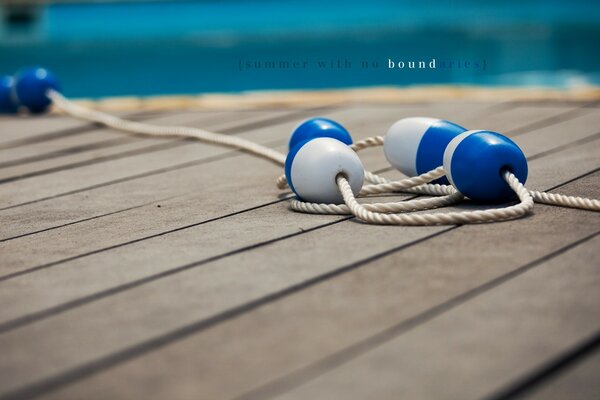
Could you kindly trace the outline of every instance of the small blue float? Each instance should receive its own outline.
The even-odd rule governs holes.
[[[46,95],[49,88],[60,92],[60,85],[58,80],[52,72],[44,68],[38,67],[32,67],[23,69],[17,72],[13,89],[13,98],[21,105],[25,107],[32,113],[43,113],[51,103],[50,98]]]

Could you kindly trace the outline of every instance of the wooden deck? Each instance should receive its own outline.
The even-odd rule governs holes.
[[[273,182],[281,171],[271,164],[242,153],[186,140],[165,140],[131,137],[61,116],[0,119],[0,399],[472,399],[600,399],[600,217],[594,212],[536,205],[534,215],[520,220],[486,225],[442,227],[391,227],[366,225],[348,217],[307,215],[291,212]],[[530,161],[529,188],[600,198],[600,109],[595,101],[548,101],[450,101],[435,103],[330,103],[314,109],[292,107],[249,110],[142,112],[126,114],[151,123],[197,126],[247,138],[284,151],[290,130],[303,118],[318,115],[336,119],[350,129],[355,138],[383,134],[397,118],[419,115],[446,118],[468,127],[495,130],[509,135],[522,147]],[[361,153],[367,168],[395,177],[379,149]]]

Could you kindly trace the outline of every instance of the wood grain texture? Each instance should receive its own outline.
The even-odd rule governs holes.
[[[61,392],[59,397],[76,398],[89,390],[100,398],[118,395],[136,397],[143,394],[145,383],[154,382],[160,389],[147,396],[188,398],[201,391],[207,398],[235,396],[293,372],[389,327],[395,321],[407,320],[475,287],[547,254],[556,248],[600,229],[598,221],[590,227],[586,222],[590,213],[545,207],[532,218],[506,223],[501,231],[491,226],[466,226],[419,243],[421,239],[448,228],[397,228],[392,242],[388,232],[361,223],[350,232],[341,223],[271,245],[265,249],[239,254],[169,278],[178,294],[160,290],[168,281],[157,282],[122,294],[122,300],[109,299],[108,304],[126,304],[128,308],[117,312],[125,319],[139,318],[137,302],[170,315],[189,313],[199,318],[212,307],[224,306],[208,300],[221,301],[236,296],[259,295],[256,291],[263,285],[272,290],[286,284],[294,276],[300,286],[320,271],[326,278],[297,293],[292,292],[283,300],[254,309],[247,314],[165,347],[157,346],[157,351],[82,382],[71,391]],[[512,239],[518,234],[532,239],[517,246]],[[278,266],[268,261],[285,254],[286,261]],[[348,267],[349,273],[329,276],[325,274]],[[213,289],[198,288],[193,282],[209,282]],[[395,245],[390,255],[385,251],[382,242]],[[472,252],[470,248],[487,248],[487,252]],[[175,304],[171,296],[175,296],[186,303]],[[88,314],[98,315],[97,303]],[[149,322],[160,317],[148,315],[145,319]],[[143,325],[142,320],[136,320],[132,327]],[[382,247],[366,247],[365,241]],[[124,333],[125,327],[121,326],[118,333]],[[541,230],[543,235],[534,235]]]
[[[55,167],[66,168],[0,184],[0,305],[0,395],[22,399],[40,395],[56,398],[266,398],[281,394],[292,397],[385,398],[406,392],[418,398],[468,398],[497,393],[546,363],[554,355],[577,344],[597,327],[589,313],[597,312],[600,300],[591,295],[577,303],[573,293],[589,291],[599,274],[592,261],[597,252],[596,239],[587,238],[600,229],[596,213],[537,205],[532,217],[498,224],[457,227],[387,227],[364,225],[346,217],[305,215],[290,212],[272,183],[280,169],[242,153],[200,144],[135,138],[121,144],[102,145],[120,137],[114,131],[94,129],[84,134],[34,140],[0,152],[9,155],[0,176]],[[446,118],[472,129],[484,128],[508,133],[530,158],[529,187],[582,195],[598,197],[598,169],[600,111],[586,104],[453,103],[357,105],[319,110],[321,115],[341,121],[358,138],[382,133],[399,117],[421,115]],[[314,110],[281,110],[145,116],[155,122],[188,124],[224,130],[284,151],[289,130]],[[523,315],[562,300],[552,295],[552,285],[565,291],[565,307],[549,307],[530,321],[528,331],[492,336],[494,323],[509,331],[519,328]],[[360,154],[368,167],[394,177],[379,149]],[[538,279],[524,279],[553,263],[572,265],[582,273],[547,273]],[[538,336],[550,326],[556,334],[537,349]],[[401,380],[393,371],[414,364],[420,366]],[[372,339],[399,325],[402,329],[384,342]],[[463,385],[451,379],[465,372],[473,384]],[[69,168],[70,164],[96,157],[108,159]],[[566,329],[554,321],[565,315],[573,323]],[[458,338],[462,346],[438,339],[439,335]],[[63,150],[63,154],[37,161],[27,160]],[[479,290],[505,276],[511,277],[491,289]],[[498,316],[490,320],[483,310],[496,307]],[[447,358],[424,357],[430,348]],[[434,389],[424,381],[430,376],[441,384]],[[521,274],[513,272],[531,264],[537,267]],[[482,206],[465,204],[453,209],[470,209]],[[136,149],[140,152],[118,156],[121,152]],[[506,301],[512,297],[523,299],[516,304]],[[413,350],[406,358],[403,345]],[[45,132],[33,130],[32,139]]]
[[[191,142],[189,154],[197,159],[190,164],[184,163],[186,167],[175,169],[149,161],[145,167],[158,172],[121,181],[112,184],[33,204],[2,211],[0,218],[8,223],[3,225],[2,233],[5,239],[69,223],[97,215],[102,215],[132,207],[137,207],[195,192],[207,202],[230,212],[235,211],[226,197],[228,192],[233,198],[250,208],[277,199],[277,193],[272,183],[280,170],[263,161],[244,156],[239,163],[229,159],[241,154],[210,146]],[[366,132],[361,132],[363,120],[373,121],[372,127],[382,131],[399,113],[395,110],[376,110],[368,117],[369,110],[359,113],[354,110],[343,110],[331,115],[345,120],[350,129],[356,127],[357,137],[365,136]],[[244,133],[251,135],[282,135],[298,123],[294,120],[282,126],[278,125],[270,128],[259,128]],[[365,160],[367,166],[377,169],[387,164],[379,152],[370,152]],[[238,169],[250,175],[244,178],[243,188],[248,190],[247,195],[240,197],[240,192],[232,192],[229,188],[236,183]],[[0,244],[10,254],[17,257],[24,240],[37,241],[37,236],[11,243]],[[174,149],[165,154],[168,163],[180,163],[184,155],[182,151]],[[133,218],[158,229],[169,230],[168,226],[155,224],[151,218]],[[189,216],[195,213],[176,207],[166,207],[161,213],[178,212]],[[269,198],[262,197],[261,202],[253,201],[252,195],[259,191]],[[54,175],[45,178],[58,185],[64,179]],[[93,179],[107,180],[110,176],[108,171]],[[62,232],[53,232],[68,241],[70,237]],[[283,151],[286,139],[276,140]],[[183,201],[186,207],[196,208],[195,203]],[[24,253],[29,263],[35,261],[30,254]],[[145,160],[151,156],[139,155],[134,158]],[[41,255],[48,262],[53,260],[47,258],[48,252]],[[214,191],[206,192],[206,187],[215,187]],[[211,213],[207,217],[217,217],[220,213]],[[120,176],[128,171],[116,170]],[[120,220],[125,223],[130,221],[120,216]],[[402,112],[408,115],[413,110],[409,109]],[[150,212],[155,213],[154,206],[148,208]],[[0,191],[11,189],[0,186]],[[354,127],[353,121],[361,122]],[[385,115],[381,122],[375,122]],[[225,158],[215,157],[226,154]],[[106,237],[114,241],[112,235]],[[75,184],[68,180],[67,185]],[[179,183],[173,185],[173,179]],[[379,164],[371,163],[370,159]],[[55,212],[49,213],[49,208]],[[55,242],[51,247],[56,248]]]
[[[173,234],[170,229],[181,230],[187,226],[202,223],[220,215],[244,211],[244,208],[239,208],[236,212],[236,207],[253,207],[260,206],[252,197],[253,185],[260,186],[260,180],[269,180],[259,175],[255,182],[250,177],[243,179],[249,183],[241,187],[234,193],[228,188],[239,184],[235,182],[221,183],[216,180],[210,184],[220,186],[227,190],[216,192],[211,199],[205,194],[198,195],[192,194],[160,201],[161,209],[157,210],[158,202],[147,204],[125,212],[105,216],[99,220],[95,219],[10,241],[0,245],[12,262],[13,266],[22,266],[23,270],[51,265],[63,261],[76,261],[70,258],[82,258],[104,249],[112,250],[111,246],[127,245],[158,234],[157,240],[163,240]],[[47,293],[39,298],[40,302],[39,308],[46,308],[60,298],[67,300],[85,292],[86,285],[81,281],[76,284],[62,281],[62,276],[71,275],[86,279],[96,288],[107,288],[107,280],[87,274],[79,274],[79,262],[68,263],[53,271],[41,271],[38,279],[24,279],[15,294],[9,286],[4,293],[9,304],[20,311],[12,311],[13,318],[27,310],[32,310],[37,301],[27,294],[27,301],[20,301],[15,295],[29,293],[21,290],[26,281],[37,286],[30,288],[34,293],[43,293],[41,285],[58,292],[59,297],[52,296],[54,301],[48,302]],[[373,152],[365,158],[373,166],[386,164],[378,152]],[[154,191],[164,182],[171,188],[170,179],[163,179],[159,176],[150,180]],[[242,189],[249,191],[247,196],[236,196],[230,200],[220,202],[226,191],[238,195]],[[198,213],[196,204],[201,201],[215,205],[216,208],[203,207],[204,217]],[[214,223],[227,227],[230,222],[224,220],[211,223],[206,229],[215,229]],[[183,220],[185,215],[195,214],[198,218],[186,224]],[[40,245],[32,254],[31,249],[34,243],[39,243],[41,237],[48,246]],[[3,311],[3,316],[9,316],[13,307],[6,307]],[[47,258],[55,251],[59,252],[55,261]],[[210,250],[225,252],[227,248],[214,247]],[[130,229],[132,221],[139,221],[141,225],[137,225]],[[243,169],[256,175],[256,168]],[[315,221],[328,221],[322,217],[316,217]],[[67,291],[60,288],[66,286],[73,288]],[[298,218],[307,218],[298,214],[291,215]],[[244,244],[231,241],[232,246]],[[257,199],[271,203],[265,197]],[[285,218],[290,218],[287,212],[283,212]],[[140,270],[133,269],[137,277]],[[81,263],[86,264],[88,259],[83,259]],[[216,210],[222,210],[224,214],[219,214]],[[270,191],[267,195],[275,197]],[[131,188],[126,194],[131,194]],[[185,236],[187,232],[180,232]],[[221,253],[208,253],[215,255]]]
[[[87,133],[69,136],[55,140],[38,142],[25,146],[0,151],[0,184],[11,180],[22,179],[33,176],[44,175],[58,171],[96,163],[134,153],[136,150],[151,149],[161,143],[165,143],[165,139],[153,139],[129,135],[105,129],[99,129]],[[146,118],[144,122],[160,125],[181,125],[188,126],[193,124],[209,127],[213,129],[227,129],[242,123],[247,124],[259,121],[267,116],[272,117],[289,114],[288,111],[266,113],[262,112],[212,113],[180,113],[160,117]]]
[[[540,400],[544,399],[549,400],[573,399],[574,400],[589,400],[596,399],[600,393],[600,381],[599,377],[600,371],[600,352],[596,350],[590,355],[585,355],[585,357],[574,365],[566,368],[557,375],[552,377],[544,382],[521,395],[514,397],[519,399]]]
[[[424,325],[408,331],[402,335],[373,347],[369,353],[359,356],[330,372],[321,375],[305,385],[280,397],[286,399],[303,399],[321,396],[350,399],[404,397],[415,399],[443,398],[448,399],[483,398],[520,376],[549,360],[551,356],[578,343],[600,330],[600,321],[596,319],[600,294],[597,288],[600,283],[600,266],[595,261],[600,243],[600,236],[591,239],[499,286],[489,289],[485,294],[453,308]]]

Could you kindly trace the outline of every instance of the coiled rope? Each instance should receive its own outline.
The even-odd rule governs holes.
[[[600,211],[600,200],[527,190],[510,171],[503,171],[503,178],[519,198],[519,203],[507,207],[483,210],[456,212],[421,213],[414,212],[453,205],[465,197],[452,186],[429,183],[445,175],[445,170],[441,166],[422,175],[396,181],[392,181],[365,170],[365,181],[371,183],[362,188],[358,197],[388,193],[408,193],[436,197],[395,202],[360,204],[351,189],[346,177],[342,173],[336,177],[336,183],[346,204],[318,204],[292,199],[289,205],[293,211],[317,214],[352,214],[362,221],[374,224],[401,225],[442,225],[493,222],[523,217],[533,210],[534,202],[596,211]],[[238,149],[270,161],[280,166],[285,164],[285,155],[272,149],[244,139],[196,128],[177,126],[160,126],[126,120],[101,112],[88,109],[73,103],[54,90],[50,90],[46,93],[57,109],[64,113],[77,118],[101,124],[126,133],[160,137],[177,137],[194,138],[203,142]],[[383,136],[376,136],[353,143],[350,147],[357,152],[364,149],[383,145],[384,140]],[[277,188],[284,189],[288,184],[283,174],[276,181]]]

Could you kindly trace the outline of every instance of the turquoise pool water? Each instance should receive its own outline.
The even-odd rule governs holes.
[[[260,89],[327,88],[380,85],[465,84],[568,87],[600,84],[600,6],[598,2],[578,0],[567,2],[554,0],[540,1],[400,1],[378,0],[350,2],[331,1],[253,1],[226,0],[134,3],[56,4],[35,10],[29,18],[13,19],[5,9],[0,34],[0,72],[9,73],[23,65],[40,64],[51,68],[61,77],[66,95],[81,97],[241,91]]]

